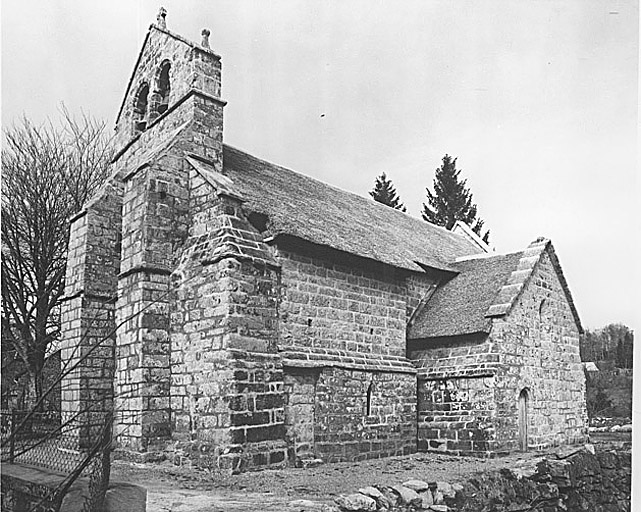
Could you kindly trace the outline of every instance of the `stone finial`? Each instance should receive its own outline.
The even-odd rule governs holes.
[[[166,18],[167,12],[165,8],[164,7],[160,7],[156,20],[159,28],[166,29]]]
[[[205,28],[201,30],[202,39],[201,46],[205,48],[210,48],[209,39],[210,34],[210,30],[206,28]]]

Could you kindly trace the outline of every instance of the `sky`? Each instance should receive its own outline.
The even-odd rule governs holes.
[[[540,235],[552,239],[584,327],[595,328],[619,321],[635,329],[640,324],[638,256],[640,227],[637,148],[639,14],[636,0],[412,1],[318,1],[116,0],[111,2],[3,0],[1,8],[1,120],[5,127],[24,114],[37,122],[57,118],[61,101],[73,112],[84,110],[113,124],[142,41],[161,4],[167,9],[167,28],[199,43],[201,28],[209,27],[211,48],[223,58],[224,142],[266,159],[366,197],[381,171],[391,177],[410,215],[419,216],[425,193],[445,153],[458,157],[457,166],[470,187],[496,252],[520,251]]]

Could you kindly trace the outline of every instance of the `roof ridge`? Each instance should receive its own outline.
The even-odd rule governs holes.
[[[501,257],[512,256],[525,251],[513,251],[511,252],[506,252],[498,253],[494,252],[492,253],[482,253],[466,256],[456,258],[455,263],[460,263],[469,261],[474,260],[486,260],[494,258]]]

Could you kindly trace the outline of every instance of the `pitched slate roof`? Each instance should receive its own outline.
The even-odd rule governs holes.
[[[269,220],[266,236],[288,235],[404,269],[423,271],[422,265],[443,270],[452,270],[451,264],[457,257],[473,255],[480,252],[479,248],[464,237],[361,196],[334,187],[307,176],[256,158],[237,149],[225,145],[223,154],[224,172],[232,181],[236,190],[240,191],[246,201],[244,207],[249,210],[266,215]]]
[[[460,273],[445,284],[438,287],[423,310],[418,313],[407,333],[408,339],[418,339],[451,336],[484,332],[489,332],[491,321],[486,314],[506,281],[518,264],[522,253],[506,254],[458,262],[453,265]]]
[[[430,298],[426,306],[418,312],[408,330],[407,339],[412,340],[489,332],[492,318],[504,316],[508,314],[525,288],[543,254],[547,252],[564,292],[579,332],[583,331],[577,311],[559,262],[551,242],[543,238],[539,238],[530,244],[525,251],[502,255],[463,259],[453,265],[460,273],[439,287]]]

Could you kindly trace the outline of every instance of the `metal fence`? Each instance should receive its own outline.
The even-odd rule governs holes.
[[[0,411],[1,438],[1,456],[3,462],[27,464],[46,468],[63,473],[70,473],[83,460],[83,454],[78,448],[78,435],[80,428],[77,418],[72,414],[57,412],[48,412],[8,411]]]
[[[59,486],[49,492],[44,498],[36,500],[28,510],[57,511],[67,490],[74,481],[81,477],[87,477],[89,494],[84,506],[85,512],[100,511],[109,482],[111,442],[111,428],[112,418],[111,414],[19,411],[0,410],[0,455],[3,463],[25,464],[49,469],[66,475]]]

